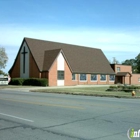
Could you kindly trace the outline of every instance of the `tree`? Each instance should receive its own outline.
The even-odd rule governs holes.
[[[140,52],[135,59],[137,64],[137,73],[140,73]]]
[[[8,60],[8,57],[5,51],[5,48],[1,47],[0,48],[0,70],[6,67],[6,64]]]
[[[129,59],[125,60],[123,63],[122,61],[122,65],[131,65],[132,67],[132,71],[133,73],[137,73],[137,64],[135,59]]]

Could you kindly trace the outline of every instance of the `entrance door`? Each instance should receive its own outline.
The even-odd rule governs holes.
[[[122,85],[122,76],[118,76],[117,79],[117,83],[121,83]]]

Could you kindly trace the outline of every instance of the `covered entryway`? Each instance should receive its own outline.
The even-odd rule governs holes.
[[[116,75],[115,80],[115,84],[119,84],[117,83],[123,84],[127,84],[131,85],[131,77],[132,77],[131,73],[127,72],[118,72]]]

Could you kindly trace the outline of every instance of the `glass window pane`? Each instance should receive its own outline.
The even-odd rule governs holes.
[[[91,74],[91,81],[97,81],[97,75]]]
[[[59,81],[60,80],[64,80],[64,71],[58,71],[57,76]]]
[[[72,80],[76,80],[76,74],[72,74]]]
[[[115,75],[110,75],[109,80],[111,81],[115,81]]]
[[[100,75],[100,80],[102,81],[106,81],[106,75]]]
[[[80,80],[82,81],[86,81],[86,74],[80,74]]]

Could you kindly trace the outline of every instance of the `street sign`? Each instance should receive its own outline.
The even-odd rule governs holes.
[[[10,76],[8,76],[0,75],[0,85],[8,85],[8,83],[9,83],[11,79]]]

